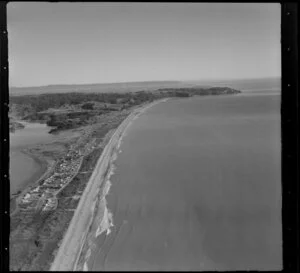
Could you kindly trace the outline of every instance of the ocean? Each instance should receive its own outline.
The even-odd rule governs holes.
[[[109,234],[103,233],[95,239],[96,247],[92,252],[87,264],[89,270],[263,270],[278,270],[282,268],[281,189],[281,161],[280,86],[260,86],[256,83],[244,90],[239,82],[243,94],[175,99],[153,106],[132,123],[123,139],[115,166],[114,174],[110,178],[111,187],[106,197],[108,210],[112,213],[113,223]]]

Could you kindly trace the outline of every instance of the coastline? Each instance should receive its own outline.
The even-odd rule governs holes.
[[[31,187],[35,185],[48,174],[50,168],[51,168],[52,164],[50,159],[47,159],[41,156],[40,157],[33,153],[27,150],[23,149],[21,150],[17,152],[19,152],[34,160],[34,161],[38,166],[38,167],[37,171],[33,173],[30,177],[23,181],[19,187],[13,192],[10,193],[10,214],[12,215],[15,211],[16,210],[17,200],[27,193],[30,189]]]
[[[34,184],[46,173],[50,163],[50,161],[45,158],[34,153],[30,151],[29,147],[23,143],[16,146],[12,144],[10,144],[10,149],[11,153],[9,153],[10,162],[11,162],[11,158],[13,158],[13,154],[15,153],[19,155],[21,154],[22,155],[33,160],[36,165],[35,169],[28,178],[21,180],[21,181],[14,191],[10,191],[10,198],[14,198],[18,196],[23,192],[32,184]],[[10,132],[10,139],[14,135],[16,130],[23,130],[28,127],[32,126],[32,123],[26,122],[21,120],[15,119],[14,121],[22,125],[22,128],[19,128],[12,132]]]
[[[105,187],[104,183],[106,179],[107,175],[110,171],[110,164],[116,148],[119,147],[122,137],[130,125],[138,116],[151,107],[161,102],[168,100],[168,98],[164,98],[150,103],[148,103],[133,109],[127,118],[117,127],[104,148],[103,152],[99,158],[91,176],[82,195],[79,203],[72,219],[65,234],[49,271],[67,271],[75,269],[90,228],[92,223],[93,223],[96,205],[100,198],[103,202],[104,197],[99,195],[100,188]],[[107,231],[109,233],[109,225]]]
[[[36,170],[30,177],[25,180],[22,181],[21,184],[17,187],[15,191],[10,193],[10,197],[18,195],[26,189],[30,184],[30,182],[39,180],[47,170],[48,164],[48,162],[44,159],[40,158],[37,156],[23,149],[19,150],[18,149],[17,153],[21,153],[32,159],[38,165]]]
[[[212,104],[196,99],[201,103],[184,101],[177,103],[173,101],[164,105],[159,105],[144,115],[129,129],[128,138],[121,147],[126,154],[118,158],[116,175],[112,179],[112,187],[110,193],[105,198],[114,217],[112,233],[107,235],[108,230],[100,229],[103,233],[94,241],[95,235],[88,239],[96,245],[83,250],[83,256],[76,271],[147,270],[157,270],[158,265],[165,263],[167,270],[176,270],[185,263],[194,267],[187,270],[201,270],[196,257],[194,262],[192,258],[195,252],[205,270],[222,269],[222,253],[218,252],[221,240],[235,244],[234,254],[228,254],[229,262],[236,266],[235,257],[243,257],[246,266],[253,267],[257,261],[266,267],[268,259],[273,255],[272,245],[276,250],[275,236],[269,234],[265,242],[264,230],[273,230],[273,225],[261,218],[260,209],[267,205],[264,200],[274,191],[259,187],[260,178],[252,180],[254,184],[247,185],[248,178],[243,175],[248,173],[247,165],[240,161],[244,152],[250,152],[247,148],[238,155],[236,163],[238,170],[228,160],[225,164],[223,159],[208,156],[214,151],[218,154],[216,147],[231,144],[231,149],[235,152],[236,145],[252,143],[253,147],[256,145],[249,133],[252,129],[247,126],[253,122],[244,123],[243,116],[248,117],[248,104],[242,105],[245,112],[239,111],[237,120],[232,119],[232,104],[242,98],[236,97],[228,101],[221,99],[211,99]],[[201,117],[198,124],[191,119],[190,128],[184,127],[190,133],[180,139],[176,137],[181,134],[183,128],[179,125],[174,138],[173,147],[165,147],[161,140],[169,135],[158,132],[165,129],[171,117],[178,120],[183,111],[175,115],[178,109],[185,109],[188,116],[179,121],[185,123],[195,109],[208,109],[193,114]],[[222,115],[222,105],[227,105],[230,113],[219,120],[218,131],[232,137],[223,139],[215,138],[215,128],[211,124],[211,117]],[[250,236],[258,238],[257,243],[263,250],[259,254],[252,248],[253,242],[242,240]],[[174,155],[174,161],[166,167],[175,166],[176,174],[165,172],[164,162]],[[229,180],[218,180],[215,170],[217,165],[211,164],[218,161],[218,169],[222,169]],[[250,193],[260,197],[261,190],[266,191],[264,199],[252,202],[253,197],[248,197]],[[231,185],[231,172],[240,172],[241,176],[234,182],[236,186]],[[212,173],[212,179],[208,179],[199,184],[193,177],[203,177]],[[221,201],[213,199],[220,197],[220,188],[227,196]],[[231,204],[225,212],[217,210],[225,204]],[[159,114],[167,116],[159,127]],[[227,130],[231,124],[235,124],[237,131]],[[232,218],[232,208],[241,201],[234,212],[236,217]],[[207,154],[203,143],[212,146]],[[169,247],[164,251],[163,243],[166,238]],[[243,130],[244,137],[239,137],[239,129],[246,129],[250,131]],[[247,212],[259,206],[259,210],[247,215]],[[201,160],[202,170],[197,164],[195,158]],[[177,150],[176,145],[179,141],[184,145]],[[238,230],[242,235],[232,234],[232,230]],[[248,216],[253,224],[250,228],[247,222]],[[200,126],[195,138],[191,135],[197,132],[194,128]],[[187,161],[184,171],[183,175],[181,165]],[[211,262],[205,256],[213,253]],[[152,227],[151,223],[157,223],[161,228]],[[246,213],[239,220],[241,209]],[[257,162],[255,151],[251,160]],[[184,142],[187,138],[190,142],[188,147]],[[204,137],[203,131],[212,133]],[[275,179],[265,179],[272,184]],[[199,220],[204,228],[199,230]],[[158,133],[148,130],[154,127]],[[234,227],[230,230],[226,229],[227,225]],[[224,181],[230,182],[223,188]],[[240,181],[244,183],[239,191]],[[203,195],[198,202],[198,194]],[[166,109],[173,104],[172,110]],[[196,156],[192,156],[194,147]],[[104,220],[101,226],[108,224]],[[174,132],[172,127],[167,132]],[[175,154],[180,159],[176,162]],[[184,186],[181,181],[188,181]],[[261,101],[259,96],[255,102]],[[257,182],[258,187],[252,189]],[[227,124],[228,116],[231,122]],[[257,113],[253,110],[254,118]],[[204,112],[209,113],[205,118]],[[176,213],[182,212],[181,217]],[[224,150],[219,149],[221,155]],[[243,200],[238,197],[244,195]],[[204,244],[200,241],[204,237]],[[276,127],[278,133],[278,120]],[[199,139],[202,141],[198,147]],[[224,223],[225,218],[230,219]],[[249,97],[248,102],[253,101]],[[258,170],[261,166],[259,161]],[[178,231],[171,235],[174,230]]]
[[[33,159],[39,166],[39,171],[30,178],[28,180],[24,181],[24,186],[23,191],[27,185],[28,187],[31,180],[33,185],[34,184],[43,177],[47,170],[50,164],[45,158],[40,157],[33,153],[27,150],[22,150],[21,152],[26,155]]]
[[[30,176],[25,179],[20,179],[20,183],[15,187],[12,187],[12,181],[10,179],[10,205],[11,207],[10,212],[14,211],[15,204],[17,199],[20,198],[29,191],[32,187],[37,185],[41,180],[46,178],[46,177],[52,169],[56,161],[56,156],[53,154],[47,155],[43,154],[43,151],[48,151],[52,153],[58,150],[55,146],[64,146],[66,141],[63,132],[62,134],[58,133],[58,138],[54,139],[44,142],[26,145],[25,144],[14,146],[10,145],[10,162],[11,162],[12,157],[21,155],[26,157],[22,160],[30,159],[34,161],[35,166],[34,170],[30,174]],[[24,125],[24,129],[35,125],[33,123],[21,121],[17,121]],[[71,132],[72,137],[76,138],[78,134],[75,130]],[[10,171],[13,172],[12,165],[10,164]],[[37,153],[36,149],[40,150]],[[35,123],[39,125],[41,123]],[[12,188],[14,189],[12,192]]]

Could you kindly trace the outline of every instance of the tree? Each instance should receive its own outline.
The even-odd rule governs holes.
[[[117,99],[115,98],[111,98],[108,100],[110,104],[117,104]]]
[[[93,110],[94,108],[94,104],[92,103],[86,103],[82,105],[81,108],[87,110]]]
[[[189,97],[190,95],[188,93],[184,92],[175,92],[175,96],[180,97]]]

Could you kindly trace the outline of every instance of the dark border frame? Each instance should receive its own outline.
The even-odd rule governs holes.
[[[282,135],[282,190],[283,252],[283,271],[292,272],[297,272],[300,270],[298,257],[299,253],[299,213],[299,173],[298,169],[299,161],[299,106],[298,83],[298,2],[291,2],[289,3],[281,3],[281,23],[282,83],[281,117]],[[0,184],[1,188],[0,192],[1,216],[0,228],[1,232],[1,271],[9,271],[9,231],[10,227],[9,204],[9,127],[8,114],[9,92],[8,79],[9,75],[8,60],[7,5],[8,2],[0,2],[0,72],[0,112],[0,135],[1,139],[0,144]],[[61,1],[64,2],[73,2],[71,1]],[[190,2],[198,2],[196,1],[187,1]]]
[[[0,200],[1,208],[0,212],[1,214],[0,231],[1,237],[0,241],[1,245],[1,271],[8,271],[9,257],[9,233],[10,227],[9,204],[9,194],[10,190],[9,183],[9,125],[8,118],[9,100],[8,81],[9,77],[8,66],[8,42],[7,23],[6,2],[0,2],[0,135],[1,139],[0,146],[0,185],[1,189],[0,191],[1,195]]]
[[[299,110],[298,75],[298,3],[282,4],[281,17],[281,42],[282,64],[282,88],[281,111],[282,153],[282,218],[283,226],[282,230],[283,234],[283,259],[284,271],[298,272],[299,270],[299,204],[299,172],[298,168],[299,164]]]

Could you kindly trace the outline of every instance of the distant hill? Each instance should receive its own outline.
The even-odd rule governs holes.
[[[225,86],[238,89],[242,91],[259,90],[281,90],[281,78],[277,78],[273,77],[275,78],[271,78],[249,79],[244,79],[220,80],[192,81],[188,81],[188,83],[196,85],[201,84],[199,85],[220,86]]]
[[[162,88],[172,88],[189,87],[193,87],[195,84],[176,81],[147,81],[143,82],[136,82],[114,83],[93,84],[73,85],[53,85],[33,87],[11,87],[9,91],[10,95],[27,95],[32,94],[59,93],[78,92],[85,93],[89,93],[93,92],[100,93],[109,93],[114,92],[121,93],[125,92],[148,91],[154,90]]]
[[[281,89],[281,78],[265,78],[263,79],[224,80],[180,81],[155,81],[133,82],[112,83],[92,84],[70,85],[53,85],[33,87],[11,87],[9,91],[11,96],[18,95],[29,95],[51,93],[67,93],[71,92],[92,93],[110,93],[114,92],[121,93],[143,91],[149,91],[166,88],[180,88],[221,86],[225,86],[242,90],[261,89]]]

